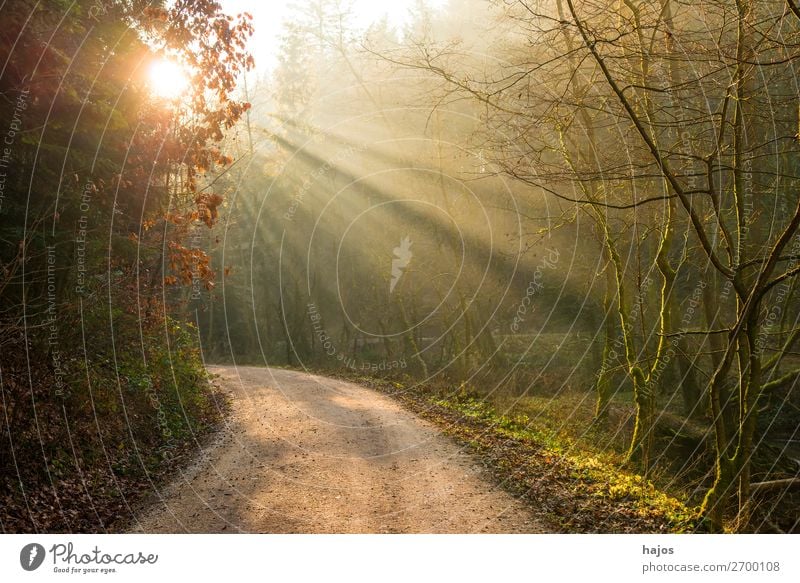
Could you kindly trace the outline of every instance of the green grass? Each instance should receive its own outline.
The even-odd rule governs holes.
[[[634,472],[625,468],[623,458],[619,451],[607,448],[598,449],[594,444],[598,442],[585,432],[579,438],[567,429],[578,424],[565,424],[559,414],[564,407],[574,412],[574,398],[524,398],[514,406],[510,415],[498,413],[494,406],[482,399],[468,394],[447,398],[438,397],[431,399],[435,404],[457,412],[466,417],[484,422],[500,435],[521,441],[534,443],[542,448],[545,459],[557,460],[568,467],[570,476],[575,480],[575,488],[588,489],[593,496],[612,500],[633,502],[641,516],[659,515],[664,517],[676,532],[695,529],[696,509],[688,504],[685,496],[669,494],[658,488],[653,482]]]

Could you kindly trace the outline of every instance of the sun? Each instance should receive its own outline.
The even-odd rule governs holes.
[[[174,61],[162,58],[154,61],[150,65],[148,73],[150,90],[157,96],[170,100],[179,98],[189,87],[189,77],[185,69],[180,65]]]

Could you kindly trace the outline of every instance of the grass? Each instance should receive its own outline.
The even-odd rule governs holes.
[[[596,439],[603,432],[596,430],[578,431],[579,423],[565,423],[564,419],[580,417],[583,407],[575,407],[577,396],[571,395],[556,399],[529,397],[518,401],[508,414],[502,414],[493,405],[478,397],[466,393],[452,398],[437,398],[433,401],[440,406],[457,412],[465,417],[478,420],[500,436],[541,446],[543,459],[551,464],[561,464],[566,468],[576,490],[584,490],[597,498],[632,503],[641,517],[663,517],[672,530],[678,532],[694,528],[695,511],[680,494],[669,494],[660,489],[651,481],[632,471],[624,469],[625,461],[618,448],[597,447],[603,441]],[[622,441],[616,432],[610,436],[606,434],[606,441]],[[570,415],[561,416],[565,409]]]

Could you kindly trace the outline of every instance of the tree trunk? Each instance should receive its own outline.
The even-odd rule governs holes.
[[[596,382],[596,398],[594,422],[601,426],[605,426],[608,420],[610,400],[612,396],[611,386],[612,375],[610,370],[613,365],[614,359],[612,358],[615,328],[612,314],[613,302],[613,292],[614,280],[611,270],[611,266],[607,266],[607,283],[604,297],[605,331],[601,365]]]

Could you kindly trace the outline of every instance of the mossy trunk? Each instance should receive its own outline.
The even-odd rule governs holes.
[[[747,331],[747,342],[749,353],[749,369],[746,383],[743,388],[740,411],[740,431],[734,466],[738,474],[738,507],[737,530],[747,530],[750,516],[750,498],[751,464],[754,448],[754,438],[758,414],[758,403],[762,386],[762,372],[761,353],[757,345],[758,329],[757,316],[752,316]]]
[[[635,366],[631,371],[633,386],[635,410],[636,414],[633,433],[627,456],[629,461],[640,464],[646,471],[650,468],[651,462],[652,441],[655,404],[654,391],[640,368]]]
[[[613,347],[615,330],[614,319],[611,313],[613,305],[613,289],[614,283],[610,268],[608,270],[606,292],[604,298],[605,332],[601,363],[595,386],[596,396],[594,419],[595,424],[602,426],[606,425],[608,421],[610,403],[612,396],[612,375],[611,370],[615,359],[613,358],[614,352]]]

